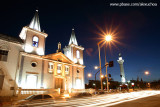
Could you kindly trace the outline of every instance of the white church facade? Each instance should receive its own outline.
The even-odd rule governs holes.
[[[21,32],[19,36],[21,38],[16,38],[1,34],[0,35],[0,96],[10,96],[14,95],[15,91],[19,86],[23,89],[55,89],[60,88],[64,90],[75,89],[83,89],[85,88],[84,83],[84,69],[85,67],[83,63],[83,52],[84,48],[78,45],[75,34],[74,29],[72,29],[72,31],[69,43],[63,50],[64,50],[64,55],[62,52],[60,43],[58,43],[58,48],[56,53],[45,55],[45,43],[46,39],[49,35],[41,31],[40,24],[39,22],[38,11],[36,11],[35,15],[32,20],[29,26],[27,26],[23,27]]]

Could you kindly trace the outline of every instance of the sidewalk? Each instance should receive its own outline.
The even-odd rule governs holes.
[[[11,97],[0,97],[0,107],[11,107],[12,103],[17,100],[18,100],[18,97],[13,96]]]

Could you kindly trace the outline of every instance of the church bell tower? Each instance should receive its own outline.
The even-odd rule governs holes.
[[[23,28],[19,36],[24,42],[23,48],[25,52],[34,54],[39,55],[44,55],[45,53],[45,38],[49,35],[43,32],[41,32],[40,23],[39,21],[38,10],[36,10],[35,14],[30,23],[29,26],[27,26],[23,27]]]
[[[62,50],[64,50],[64,54],[75,63],[83,65],[83,52],[84,48],[78,45],[78,42],[77,42],[74,30],[74,29],[73,27],[72,31],[68,46],[67,46]]]

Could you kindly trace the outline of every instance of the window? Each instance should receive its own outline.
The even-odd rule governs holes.
[[[57,69],[57,73],[61,73],[61,64],[58,64]]]
[[[4,78],[4,75],[2,70],[0,70],[0,90],[2,90]]]
[[[53,64],[54,63],[50,62],[48,64],[48,71],[49,73],[53,73]]]
[[[42,95],[38,95],[34,97],[33,100],[38,100],[42,99]]]
[[[77,74],[78,73],[81,71],[77,70]]]
[[[34,36],[33,39],[33,45],[34,47],[38,47],[39,38],[36,36]]]
[[[69,74],[69,67],[67,66],[65,66],[65,74]]]
[[[78,50],[77,49],[76,54],[76,55],[79,60],[80,56],[80,51]]]
[[[32,62],[31,65],[32,67],[36,67],[37,65],[37,63],[36,62]]]
[[[44,99],[53,98],[49,95],[44,95]]]
[[[8,53],[8,51],[6,50],[0,50],[0,61],[7,61]]]
[[[32,95],[26,98],[25,99],[25,100],[29,100],[33,98],[34,98],[35,95]]]

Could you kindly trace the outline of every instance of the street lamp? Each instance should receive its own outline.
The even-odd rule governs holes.
[[[144,74],[148,76],[150,73],[149,71],[145,71]],[[149,89],[150,87],[150,83],[148,83],[150,82],[146,83],[146,85]]]
[[[88,73],[88,77],[91,77],[93,75],[90,73]]]
[[[96,66],[95,65],[94,69],[98,69],[100,67]]]
[[[100,49],[99,44],[103,41],[98,42],[97,46],[98,45],[99,57],[99,64],[100,66],[99,65],[100,69],[100,77],[102,75],[101,66],[101,60],[100,53]],[[101,92],[103,89],[102,78],[101,79]]]
[[[107,83],[106,81],[107,85],[107,92],[109,92],[109,88],[108,79],[107,66],[109,65],[106,65],[106,79]],[[105,39],[108,43],[109,42],[112,40],[112,36],[110,35],[106,35]],[[106,44],[104,50],[105,48],[104,52],[105,50],[105,64],[107,64],[106,53]]]
[[[105,75],[101,75],[101,78],[105,77],[103,76]]]
[[[144,71],[145,75],[149,75],[149,71],[145,71],[145,73]]]
[[[100,77],[102,74],[101,66],[101,62],[100,49],[100,45],[99,47],[100,43],[102,43],[104,40],[101,41],[97,43],[98,47],[99,55],[99,63],[100,67],[99,65],[100,71]],[[105,42],[110,42],[112,40],[112,36],[110,35],[106,35],[105,37]],[[109,91],[108,79],[107,66],[107,65],[106,66],[106,73],[107,87],[107,91]],[[106,55],[106,45],[105,47],[105,65],[106,63],[107,64]],[[102,79],[101,77],[101,92],[103,90],[103,86]],[[96,68],[97,68],[97,67],[96,66]]]
[[[112,36],[110,35],[106,35],[105,38],[106,41],[111,41],[112,40]]]

